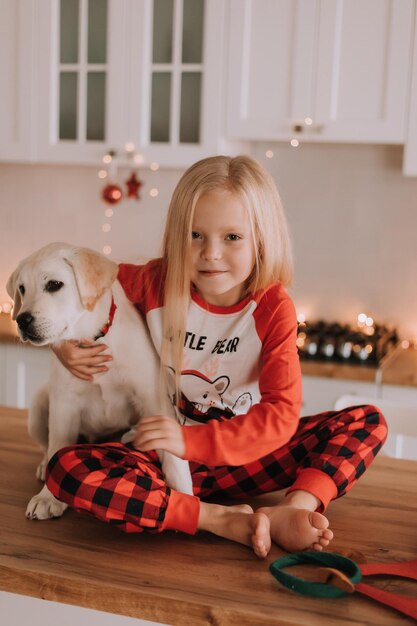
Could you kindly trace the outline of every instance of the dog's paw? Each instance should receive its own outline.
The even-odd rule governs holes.
[[[29,519],[34,519],[43,520],[62,516],[68,505],[56,499],[49,491],[46,486],[40,491],[40,493],[32,497],[26,509],[26,517]]]

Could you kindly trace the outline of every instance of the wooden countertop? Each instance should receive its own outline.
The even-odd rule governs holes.
[[[26,520],[24,513],[27,501],[40,487],[33,473],[41,455],[26,433],[26,411],[2,407],[0,413],[0,590],[181,626],[206,624],[246,626],[331,626],[352,625],[405,626],[413,621],[358,594],[334,600],[315,599],[297,595],[279,585],[268,571],[269,564],[284,553],[275,546],[266,560],[258,560],[248,548],[203,532],[192,537],[172,532],[155,535],[127,535],[93,519],[67,510],[62,519],[43,522]],[[417,558],[417,540],[415,528],[417,516],[417,463],[379,457],[357,486],[345,496],[331,505],[328,514],[335,536],[331,550],[345,554],[353,550],[360,551],[368,562],[388,562]],[[366,578],[369,583],[405,595],[415,595],[416,584],[405,580]],[[267,504],[269,495],[262,500]]]
[[[417,349],[413,347],[406,349],[399,346],[381,363],[380,367],[365,365],[355,365],[332,362],[326,362],[305,360],[301,360],[301,367],[303,375],[349,380],[357,380],[363,382],[375,382],[378,378],[381,383],[386,384],[409,386],[417,386]]]

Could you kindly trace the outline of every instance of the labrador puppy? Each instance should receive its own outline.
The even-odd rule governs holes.
[[[118,265],[95,251],[60,243],[52,243],[23,260],[8,280],[7,290],[14,302],[13,317],[16,321],[21,339],[37,346],[58,344],[64,340],[89,339],[107,343],[114,359],[108,371],[95,376],[93,383],[77,379],[64,367],[53,352],[49,384],[36,394],[29,411],[29,432],[42,448],[44,456],[37,470],[37,477],[44,481],[46,465],[55,452],[61,448],[76,443],[81,434],[91,442],[108,434],[134,427],[141,415],[170,414],[176,420],[175,410],[165,393],[160,392],[159,360],[144,321],[133,304],[129,302],[117,278]],[[167,484],[177,490],[192,494],[192,480],[187,462],[167,452],[158,451]],[[62,515],[67,505],[57,500],[45,486],[29,502],[26,512],[28,518],[41,520]],[[125,442],[134,438],[132,433],[124,438]]]

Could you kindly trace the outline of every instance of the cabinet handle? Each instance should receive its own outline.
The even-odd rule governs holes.
[[[323,124],[315,123],[314,125],[312,118],[307,117],[302,121],[295,122],[292,126],[292,131],[297,134],[305,132],[309,132],[318,133],[322,132],[323,128]]]

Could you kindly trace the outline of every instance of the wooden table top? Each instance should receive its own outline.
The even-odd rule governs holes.
[[[268,564],[285,553],[275,546],[266,560],[258,560],[248,548],[202,532],[192,537],[169,531],[158,535],[141,534],[127,535],[94,519],[67,511],[62,519],[40,522],[27,520],[24,514],[27,501],[40,488],[34,474],[41,455],[26,433],[26,411],[2,407],[0,411],[0,590],[181,626],[206,624],[250,626],[323,626],[359,625],[402,626],[415,622],[358,594],[338,599],[318,599],[297,595],[279,585],[268,571]],[[384,562],[408,560],[417,557],[417,462],[392,460],[380,456],[368,472],[353,490],[330,506],[328,514],[335,537],[331,547],[333,551],[346,554],[353,550],[361,552],[367,562]],[[415,596],[417,583],[385,577],[367,577],[367,582],[390,591]]]

